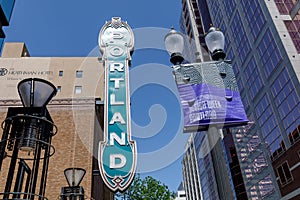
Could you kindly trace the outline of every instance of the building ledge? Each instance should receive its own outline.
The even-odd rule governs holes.
[[[51,100],[49,104],[48,105],[49,107],[60,106],[87,106],[91,105],[94,106],[95,104],[95,97],[88,97],[86,98],[65,98],[55,99]],[[3,99],[1,100],[0,101],[0,107],[7,107],[22,106],[21,100],[17,99]]]

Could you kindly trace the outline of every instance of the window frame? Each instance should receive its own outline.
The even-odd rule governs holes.
[[[76,70],[76,78],[82,78],[83,76],[83,70]]]
[[[282,162],[276,169],[280,183],[282,187],[286,186],[287,185],[293,181],[293,176],[292,174],[287,160],[283,162]],[[285,163],[287,167],[291,177],[292,178],[288,179],[285,173],[286,172],[283,166],[285,165]],[[279,168],[281,168],[284,176],[286,180],[287,181],[283,182],[280,175],[279,174]]]
[[[74,94],[82,94],[82,86],[78,86],[80,85],[74,87]]]

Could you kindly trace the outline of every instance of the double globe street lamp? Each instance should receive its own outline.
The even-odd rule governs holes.
[[[167,50],[171,57],[170,58],[170,62],[175,65],[177,65],[181,64],[184,60],[183,56],[183,52],[185,45],[185,43],[184,38],[182,34],[174,30],[174,28],[171,28],[171,30],[165,37],[165,46]],[[210,27],[210,28],[208,32],[205,37],[205,41],[208,48],[211,53],[212,59],[216,61],[220,60],[224,60],[224,59],[226,55],[224,51],[225,42],[225,38],[223,33],[221,31],[214,27]]]
[[[185,59],[183,57],[183,52],[185,48],[185,39],[182,34],[177,32],[172,28],[170,32],[164,38],[166,49],[170,55],[170,61],[174,66],[175,79],[179,92],[185,120],[184,132],[194,132],[205,131],[211,151],[212,159],[219,196],[226,200],[234,199],[234,195],[231,186],[232,184],[228,175],[226,157],[224,153],[222,141],[224,135],[222,130],[224,127],[237,126],[248,122],[244,109],[240,100],[236,83],[233,71],[230,62],[224,61],[226,55],[224,51],[225,38],[222,32],[218,29],[214,27],[210,27],[209,31],[205,36],[205,41],[211,55],[213,61],[207,62],[186,64],[182,64]],[[227,119],[227,111],[234,113],[236,101],[240,109],[241,116],[238,120]],[[207,102],[218,102],[215,109],[210,109]],[[232,92],[238,95],[233,97]],[[227,94],[229,91],[230,95]]]

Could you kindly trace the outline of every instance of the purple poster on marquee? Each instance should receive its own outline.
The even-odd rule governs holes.
[[[174,71],[184,117],[185,132],[206,130],[210,124],[217,124],[224,128],[228,127],[239,126],[247,124],[248,120],[240,96],[233,71],[229,62],[213,62],[192,64],[187,64],[179,66],[175,66]]]

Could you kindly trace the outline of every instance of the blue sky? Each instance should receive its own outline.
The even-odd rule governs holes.
[[[6,42],[25,42],[31,56],[78,56],[82,57],[90,55],[93,50],[97,49],[99,31],[106,21],[116,16],[120,17],[130,25],[135,34],[135,51],[133,55],[132,65],[130,73],[132,125],[132,135],[138,146],[138,171],[142,177],[150,175],[167,185],[175,192],[182,179],[181,164],[181,159],[188,134],[182,135],[182,115],[175,83],[173,78],[168,55],[164,48],[163,37],[173,25],[178,31],[181,6],[181,0],[154,0],[150,1],[138,0],[117,0],[113,1],[93,0],[80,1],[76,0],[49,0],[45,1],[35,0],[17,0],[13,12],[9,27],[5,27]]]
[[[26,42],[28,47],[33,55],[40,56],[56,55],[59,56],[86,56],[93,47],[97,45],[98,33],[100,29],[106,20],[110,20],[114,16],[119,16],[130,24],[131,28],[150,27],[160,27],[169,28],[173,25],[179,27],[179,20],[181,5],[181,0],[146,1],[140,0],[117,0],[113,1],[93,0],[82,1],[76,0],[52,0],[42,1],[36,0],[20,1],[16,0],[15,6],[11,20],[11,24],[9,28],[5,28],[5,32],[7,36],[7,41],[21,40]]]

